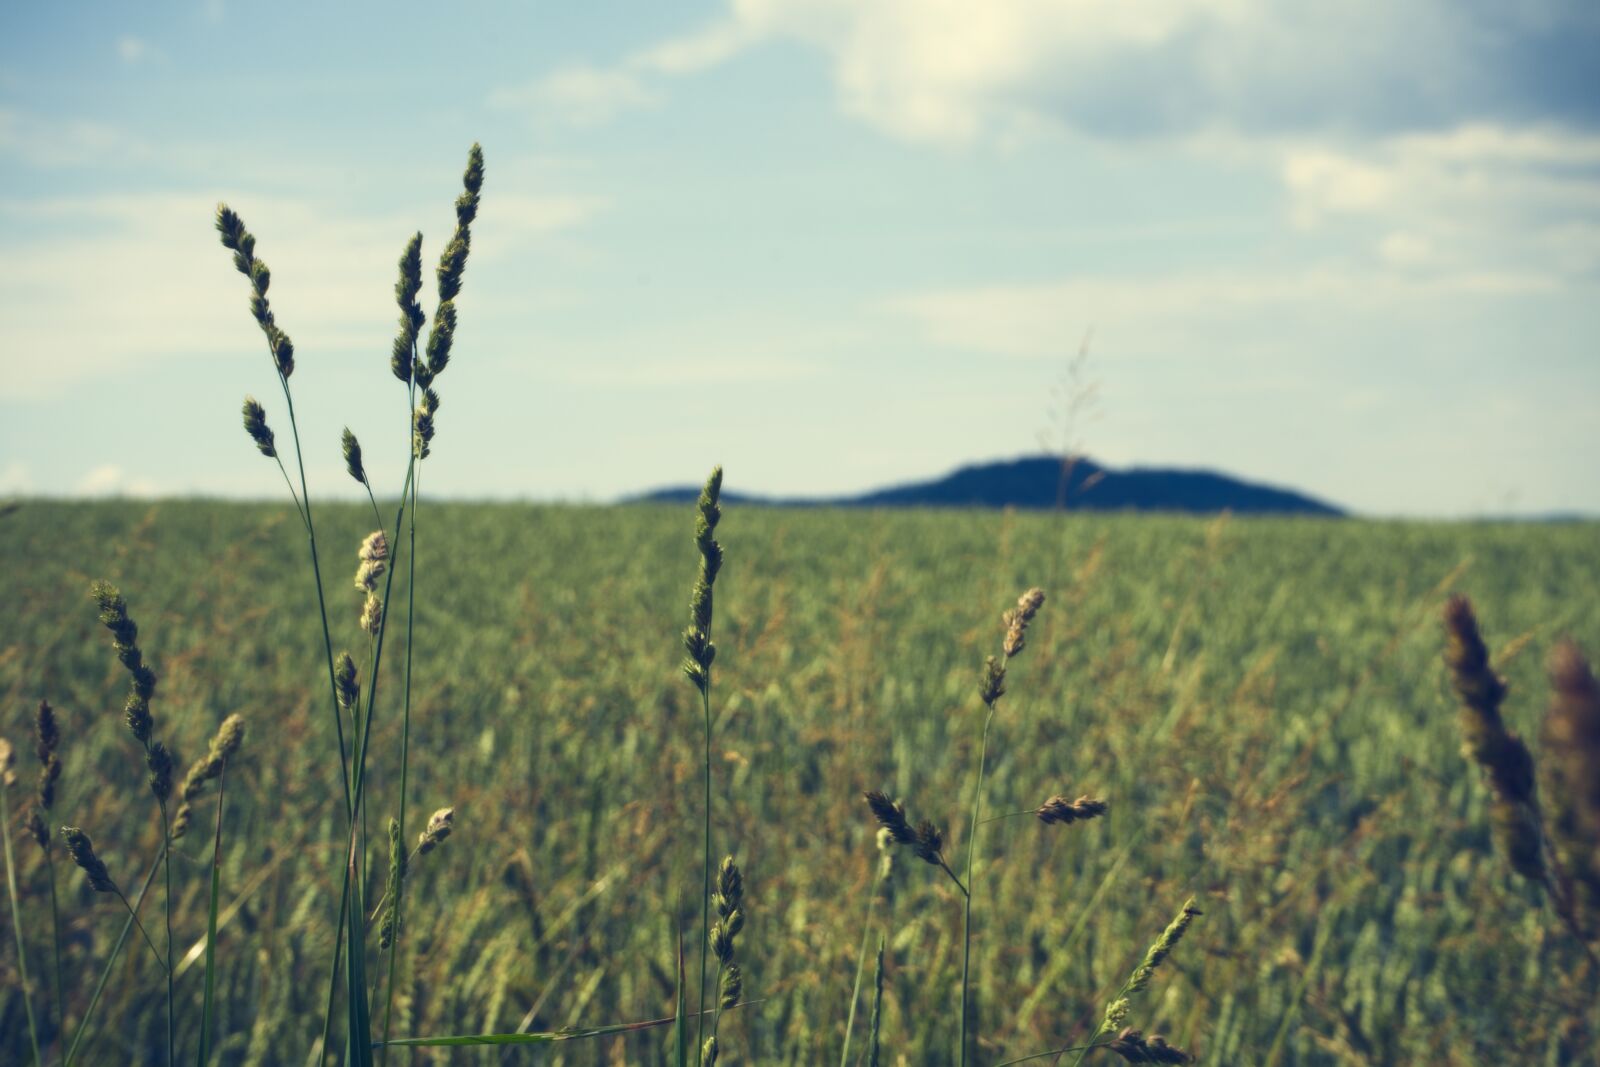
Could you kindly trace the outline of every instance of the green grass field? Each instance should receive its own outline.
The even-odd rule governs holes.
[[[1600,1045],[1583,956],[1489,843],[1486,790],[1460,752],[1437,615],[1447,590],[1471,594],[1511,692],[1509,724],[1533,740],[1547,699],[1542,658],[1561,634],[1600,655],[1600,527],[976,513],[728,509],[718,532],[728,558],[718,583],[714,850],[736,854],[745,873],[747,923],[738,948],[752,1005],[728,1014],[725,1063],[816,1065],[838,1063],[878,857],[862,791],[882,787],[946,829],[948,855],[962,857],[982,713],[977,675],[1001,636],[1000,614],[1031,584],[1050,594],[1011,673],[989,745],[988,811],[1032,809],[1053,793],[1105,797],[1109,816],[1069,828],[1017,817],[985,826],[972,952],[983,1064],[1084,1040],[1142,952],[1188,895],[1204,911],[1133,1016],[1210,1064],[1545,1064],[1590,1062]],[[431,504],[419,509],[409,826],[453,803],[456,834],[411,870],[394,1030],[402,1035],[541,1030],[672,1016],[675,939],[700,921],[700,705],[678,668],[695,554],[690,507],[590,508]],[[126,684],[87,589],[100,576],[121,585],[160,683],[153,709],[187,767],[229,712],[247,717],[250,739],[227,781],[217,983],[218,1063],[304,1063],[320,1032],[345,838],[321,640],[302,532],[289,504],[27,502],[0,518],[0,731],[19,748],[12,831],[41,1040],[55,1033],[47,883],[39,849],[19,829],[35,771],[27,733],[39,697],[59,709],[65,767],[54,822],[84,826],[119,884],[137,886],[161,847],[140,753],[121,721]],[[887,937],[883,1043],[888,1064],[952,1063],[961,954],[961,899],[940,873],[902,851],[873,921]],[[86,1063],[155,1062],[166,1042],[165,981],[136,939],[112,974]],[[70,1016],[79,1013],[125,914],[56,851]],[[669,1028],[526,1050],[397,1050],[389,1062],[665,1064]],[[318,530],[336,645],[366,656],[352,574],[370,510],[319,505]],[[381,893],[383,824],[396,806],[400,638],[387,654],[373,735],[371,901]],[[174,860],[176,955],[205,936],[211,800]],[[26,1063],[28,1038],[10,933],[0,943],[0,1061]],[[180,1046],[193,1052],[204,967],[195,962],[176,977]],[[863,1051],[871,964],[851,1056]]]

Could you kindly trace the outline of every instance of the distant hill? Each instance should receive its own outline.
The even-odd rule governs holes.
[[[1075,510],[1140,510],[1200,513],[1232,512],[1343,516],[1344,510],[1295,491],[1260,485],[1210,471],[1163,468],[1108,469],[1085,459],[1075,462],[1065,493],[1066,507]],[[726,502],[792,506],[1055,508],[1061,493],[1061,459],[1050,455],[969,465],[933,480],[883,488],[857,495],[826,498],[776,498],[745,494],[724,493]],[[671,487],[633,497],[639,501],[672,502],[692,501],[699,493],[698,487]]]

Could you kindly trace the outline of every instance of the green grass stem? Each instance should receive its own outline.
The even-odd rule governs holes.
[[[13,920],[13,931],[17,954],[22,996],[25,1008],[34,1062],[38,1067],[42,1067],[43,1061],[40,1049],[28,973],[16,883],[14,858],[10,832],[10,816],[6,785],[0,781],[0,836],[3,836],[8,891]]]

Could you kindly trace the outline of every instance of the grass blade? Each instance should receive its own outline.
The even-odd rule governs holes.
[[[13,919],[13,930],[17,952],[22,992],[35,1065],[42,1065],[43,1061],[41,1056],[28,976],[15,875],[15,863],[9,830],[10,822],[9,806],[5,796],[6,785],[0,782],[0,835],[3,835],[8,889]],[[5,774],[10,775],[10,745],[6,742],[6,759]]]
[[[203,1067],[209,1060],[214,1004],[215,968],[215,945],[217,933],[220,886],[220,849],[226,769],[225,763],[218,779],[217,811],[208,909],[208,922],[204,956],[205,960],[203,1006],[199,1049],[197,1063]]]
[[[153,864],[135,901],[129,908],[129,915],[116,941],[97,982],[90,1001],[63,1061],[64,1067],[70,1067],[80,1045],[89,1032],[92,1018],[114,965],[135,923],[137,913],[157,875],[161,870],[164,857],[159,857]]]

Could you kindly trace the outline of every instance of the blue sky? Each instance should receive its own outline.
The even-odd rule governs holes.
[[[210,228],[217,200],[241,212],[272,270],[275,310],[299,350],[294,383],[314,492],[346,494],[336,441],[347,422],[362,439],[380,489],[398,490],[406,399],[387,371],[396,257],[417,228],[431,263],[448,233],[467,146],[482,141],[488,171],[425,491],[469,497],[604,500],[647,487],[698,481],[715,461],[746,492],[823,493],[863,489],[1068,439],[1104,463],[1215,467],[1385,516],[1600,509],[1600,73],[1600,6],[1573,2],[1184,0],[733,0],[721,3],[234,4],[9,4],[0,33],[0,493],[276,496],[282,483],[238,428],[242,395],[257,394],[283,435],[282,402],[238,277]],[[1092,408],[1067,427],[1051,397],[1092,330],[1081,380],[1096,385]]]

